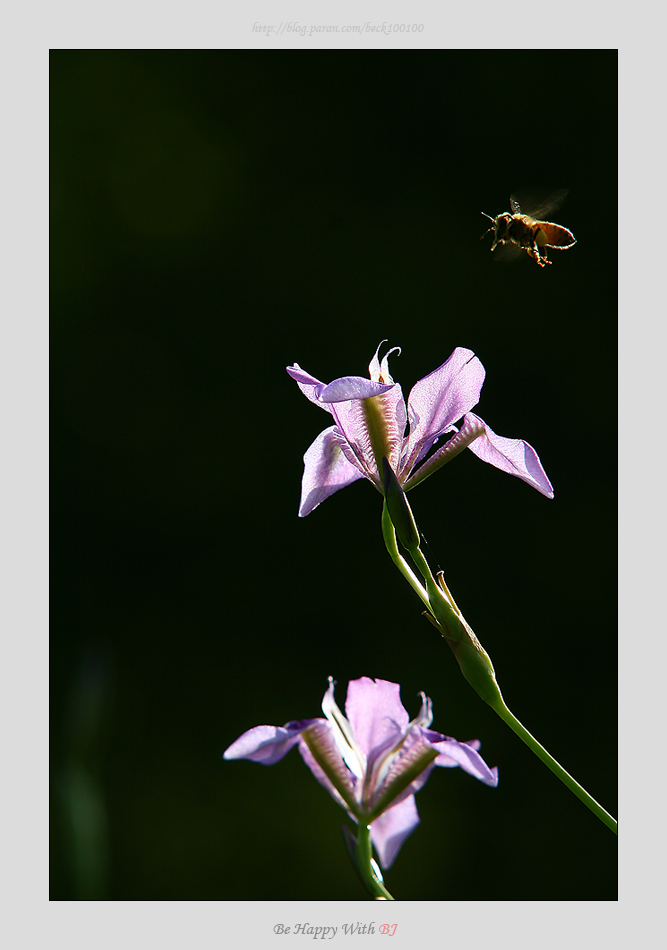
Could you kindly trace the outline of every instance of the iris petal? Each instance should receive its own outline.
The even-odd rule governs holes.
[[[335,380],[317,392],[317,399],[322,403],[333,403],[370,398],[380,395],[391,389],[394,384],[387,384],[360,377],[344,377]]]
[[[408,397],[409,413],[415,421],[411,426],[407,456],[410,468],[426,455],[437,438],[447,431],[478,402],[485,375],[484,367],[471,350],[457,347],[445,363],[415,384]]]
[[[498,772],[497,767],[489,768],[480,755],[470,744],[448,738],[441,742],[433,742],[433,747],[438,750],[439,755],[435,762],[435,766],[446,767],[459,766],[469,774],[491,787],[496,787],[498,783]]]
[[[359,468],[350,463],[341,448],[332,426],[320,433],[304,455],[304,468],[299,515],[304,518],[328,497],[342,488],[363,477],[365,473]]]
[[[316,720],[303,720],[291,722],[282,727],[264,725],[255,727],[247,731],[228,747],[222,757],[227,760],[240,759],[246,759],[268,765],[274,764],[282,759],[292,747],[298,743],[301,732]]]
[[[520,439],[511,439],[498,436],[483,422],[485,432],[468,446],[472,452],[484,461],[523,480],[550,499],[554,497],[553,489],[536,452],[530,444]],[[464,421],[482,422],[474,413],[469,413]]]
[[[400,685],[379,679],[374,680],[365,676],[349,682],[345,706],[346,714],[353,730],[356,742],[372,764],[382,753],[392,746],[403,733],[409,722],[409,716],[400,699]]]
[[[414,796],[410,796],[394,806],[374,821],[371,826],[371,840],[377,852],[380,864],[384,870],[392,865],[404,842],[420,822]]]

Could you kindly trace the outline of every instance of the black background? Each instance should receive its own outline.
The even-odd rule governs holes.
[[[451,591],[491,655],[509,708],[612,814],[616,808],[616,50],[330,51],[61,51],[51,53],[52,543],[52,833],[51,900],[364,900],[344,849],[339,826],[349,820],[311,776],[295,750],[274,767],[222,760],[222,751],[248,727],[317,716],[330,674],[342,707],[348,680],[365,674],[400,682],[405,706],[414,717],[422,689],[434,700],[434,728],[459,739],[480,738],[485,761],[500,768],[499,788],[490,790],[458,770],[436,770],[416,799],[422,821],[385,877],[399,900],[616,900],[616,839],[543,767],[467,686],[445,644],[420,616],[420,604],[388,559],[380,535],[381,497],[364,481],[339,492],[304,520],[297,517],[303,453],[330,418],[304,399],[284,368],[295,361],[321,380],[364,374],[380,339],[403,348],[390,367],[405,393],[460,345],[474,349],[488,372],[477,411],[500,435],[524,438],[536,448],[556,491],[553,501],[465,452],[409,496],[433,565],[444,569]],[[511,265],[496,262],[481,214],[508,210],[510,192],[547,194],[565,186],[570,196],[554,218],[576,234],[579,243],[542,270],[526,257]]]

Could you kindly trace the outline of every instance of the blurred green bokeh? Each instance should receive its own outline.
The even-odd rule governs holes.
[[[339,833],[346,817],[313,779],[295,751],[273,768],[221,759],[225,748],[249,726],[317,715],[330,674],[341,705],[348,680],[364,674],[401,682],[404,705],[415,716],[421,689],[434,699],[434,728],[460,739],[480,738],[486,762],[499,767],[500,787],[492,791],[455,770],[439,770],[416,798],[422,821],[386,878],[400,900],[616,900],[616,841],[476,698],[383,550],[380,498],[367,482],[354,484],[302,521],[297,516],[303,453],[329,419],[298,392],[283,368],[295,361],[322,380],[363,373],[380,340],[403,347],[391,370],[406,392],[459,346],[474,348],[488,372],[478,412],[501,435],[524,438],[536,447],[556,491],[553,502],[465,453],[409,496],[415,517],[460,606],[494,660],[503,692],[516,715],[607,809],[616,813],[616,118],[616,50],[318,52],[59,50],[51,52],[52,526],[52,900],[364,900]],[[497,263],[480,213],[508,211],[510,192],[535,189],[546,195],[564,186],[571,192],[555,219],[575,232],[579,243],[542,271],[530,261]]]

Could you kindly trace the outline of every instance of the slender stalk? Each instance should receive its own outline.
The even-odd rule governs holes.
[[[395,900],[389,892],[384,885],[382,876],[372,857],[372,845],[370,837],[370,826],[366,826],[360,822],[358,826],[357,845],[355,849],[358,871],[364,884],[375,899]]]
[[[430,602],[428,594],[398,550],[395,530],[388,511],[386,501],[383,506],[382,517],[382,532],[386,548],[392,560],[397,567],[420,598],[430,612],[431,610]]]
[[[617,822],[547,751],[528,731],[510,711],[499,694],[498,699],[494,702],[487,701],[498,715],[555,775],[610,829],[617,834]]]
[[[383,510],[382,527],[385,543],[392,559],[427,606],[434,623],[456,656],[463,674],[480,696],[486,702],[529,748],[563,783],[574,794],[611,830],[617,835],[617,822],[547,751],[528,731],[506,706],[496,680],[491,661],[464,618],[445,584],[443,576],[439,575],[441,586],[437,585],[429,566],[417,543],[409,552],[425,582],[426,590],[421,584],[399,553],[394,528],[385,502]],[[457,627],[451,623],[451,616],[458,617],[462,625],[455,637],[451,634]]]

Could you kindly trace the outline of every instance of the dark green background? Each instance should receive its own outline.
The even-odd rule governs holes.
[[[364,674],[400,682],[405,706],[414,717],[422,689],[434,700],[434,728],[461,739],[479,737],[487,763],[499,766],[500,786],[491,791],[458,770],[436,770],[416,799],[422,820],[385,879],[400,900],[616,900],[616,840],[524,747],[467,686],[446,646],[420,616],[420,604],[385,555],[380,532],[381,497],[364,481],[345,489],[304,520],[297,518],[303,453],[330,418],[304,399],[284,368],[295,361],[322,381],[366,371],[381,338],[404,350],[390,365],[405,393],[460,345],[474,349],[488,372],[477,412],[500,434],[533,443],[556,490],[553,502],[466,452],[410,495],[415,516],[457,600],[492,657],[509,707],[608,810],[616,810],[616,50],[330,51],[111,51],[51,52],[52,526],[52,900],[364,900],[343,846],[339,825],[348,819],[311,776],[295,750],[274,768],[222,760],[222,751],[250,726],[316,716],[331,673],[342,705],[348,680]],[[504,266],[479,239],[487,224],[480,214],[508,210],[510,192],[531,188],[544,196],[564,186],[571,192],[555,219],[573,230],[579,243],[542,270],[526,258]]]

